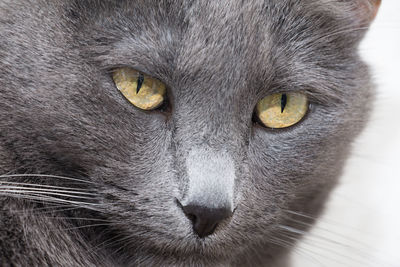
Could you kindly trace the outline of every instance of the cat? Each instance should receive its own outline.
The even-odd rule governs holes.
[[[230,1],[148,0],[144,1],[78,0],[74,1],[0,0],[0,7],[0,239],[0,266],[288,266],[288,253],[321,212],[330,192],[338,180],[354,139],[363,128],[369,116],[374,93],[368,69],[357,53],[358,45],[376,14],[380,0],[278,0]],[[136,102],[149,94],[161,97],[149,110]]]

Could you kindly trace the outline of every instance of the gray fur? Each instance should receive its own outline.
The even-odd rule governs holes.
[[[186,163],[188,185],[187,194],[184,198],[184,201],[180,201],[184,206],[189,204],[208,207],[211,208],[225,208],[233,210],[233,195],[235,179],[235,169],[233,161],[229,154],[225,153],[222,151],[214,151],[211,149],[206,147],[202,149],[197,149],[195,148],[190,150]]]
[[[41,176],[1,177],[0,265],[5,266],[238,266],[277,266],[286,261],[288,252],[299,236],[282,230],[283,225],[305,230],[305,224],[295,224],[296,214],[318,215],[329,192],[340,174],[352,141],[364,126],[369,113],[373,92],[367,68],[357,55],[357,47],[366,30],[371,17],[366,0],[322,0],[187,1],[145,0],[141,1],[59,0],[0,0],[0,174],[46,174],[73,178],[81,181]],[[233,217],[219,224],[213,235],[200,240],[193,232],[191,224],[175,201],[184,199],[194,184],[187,168],[200,168],[189,163],[193,149],[213,151],[220,162],[226,162],[229,181],[234,167]],[[160,79],[168,85],[170,111],[141,112],[126,101],[113,84],[110,73],[117,66],[130,66]],[[265,129],[252,121],[253,110],[258,100],[272,92],[301,91],[308,93],[312,103],[307,117],[294,127],[282,130]],[[48,197],[39,202],[14,193],[6,194],[4,181],[56,186],[71,189],[68,203],[56,209]],[[78,192],[93,194],[91,199],[77,198]]]

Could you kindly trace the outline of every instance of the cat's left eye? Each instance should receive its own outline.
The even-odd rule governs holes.
[[[113,79],[116,86],[126,99],[135,106],[143,110],[153,110],[161,106],[165,100],[166,94],[166,87],[164,83],[155,78],[151,77],[136,70],[131,68],[126,67],[122,67],[114,70],[113,75]]]
[[[270,95],[265,97],[258,102],[256,108],[256,114],[260,122],[265,126],[269,128],[286,128],[294,125],[300,121],[306,114],[309,106],[308,99],[306,95],[302,93],[290,92],[286,93],[279,93]]]

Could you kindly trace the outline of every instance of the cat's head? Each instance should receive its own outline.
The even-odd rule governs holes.
[[[369,111],[372,92],[367,69],[358,57],[357,46],[377,9],[380,1],[303,1],[23,1],[9,4],[9,13],[1,16],[1,34],[8,34],[0,41],[1,141],[16,160],[8,169],[17,168],[30,172],[63,175],[87,180],[96,194],[94,202],[101,217],[110,220],[109,232],[120,235],[124,246],[118,252],[139,263],[237,263],[262,262],[282,247],[290,247],[293,242],[293,227],[304,230],[304,224],[296,224],[300,214],[314,216],[319,213],[324,201],[340,173],[349,150],[350,143],[363,127]],[[115,74],[125,70],[138,71],[147,79],[156,79],[165,86],[164,101],[158,109],[147,111],[135,107],[116,85]],[[304,112],[294,124],[283,128],[265,126],[256,110],[257,103],[266,97],[279,95],[282,106],[284,93],[290,98],[297,93],[308,99],[302,105]]]

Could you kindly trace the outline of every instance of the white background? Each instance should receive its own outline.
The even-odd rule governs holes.
[[[382,0],[382,4],[377,16],[360,48],[361,54],[372,67],[375,82],[378,87],[378,92],[374,110],[370,123],[365,131],[356,142],[353,150],[353,154],[348,163],[340,185],[333,193],[325,214],[310,234],[294,252],[293,267],[334,267],[338,266],[359,267],[400,267],[400,0]]]

